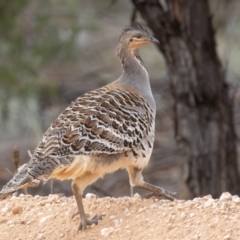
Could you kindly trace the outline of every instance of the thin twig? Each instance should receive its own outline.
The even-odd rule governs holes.
[[[19,163],[19,150],[15,147],[12,153],[12,159],[15,169],[15,175],[18,171]]]

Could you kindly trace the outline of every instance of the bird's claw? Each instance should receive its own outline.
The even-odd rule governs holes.
[[[81,220],[80,224],[78,229],[80,230],[84,230],[88,227],[86,226],[89,226],[93,224],[97,225],[99,220],[102,220],[102,217],[106,215],[95,215],[92,219],[88,220],[88,219]]]

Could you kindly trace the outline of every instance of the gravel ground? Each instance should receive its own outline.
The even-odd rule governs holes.
[[[202,198],[196,198],[192,200],[177,200],[172,202],[167,200],[149,199],[143,199],[136,193],[133,198],[126,197],[120,198],[98,198],[93,194],[87,194],[84,203],[85,211],[90,218],[96,214],[105,214],[103,220],[97,225],[90,226],[86,231],[78,231],[79,216],[72,217],[72,210],[75,206],[75,202],[73,197],[64,197],[57,195],[51,195],[47,197],[24,195],[22,194],[18,197],[12,197],[0,202],[0,240],[10,240],[45,239],[49,240],[54,239],[64,239],[68,240],[81,239],[95,240],[93,239],[143,240],[147,239],[168,240],[185,240],[196,239],[213,240],[218,239],[229,240],[240,240],[240,198],[237,196],[232,196],[228,193],[223,193],[220,199],[214,199],[209,195]]]

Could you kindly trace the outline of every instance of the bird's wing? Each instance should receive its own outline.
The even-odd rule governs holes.
[[[132,149],[140,144],[142,139],[150,134],[153,124],[153,113],[147,102],[141,97],[134,93],[121,90],[122,89],[110,89],[105,87],[89,92],[73,101],[69,107],[53,122],[48,130],[44,135],[42,140],[36,150],[37,155],[46,156],[61,157],[81,155],[114,154],[124,152]]]
[[[147,102],[137,94],[129,91],[118,89],[110,89],[107,86],[90,92],[78,98],[53,122],[36,149],[31,160],[26,164],[2,190],[0,193],[0,199],[17,190],[20,188],[30,186],[37,186],[41,179],[46,181],[54,169],[70,164],[78,155],[115,154],[131,150],[132,152],[138,154],[133,150],[141,148],[144,150],[143,142],[151,147],[153,138],[154,118],[153,112]]]

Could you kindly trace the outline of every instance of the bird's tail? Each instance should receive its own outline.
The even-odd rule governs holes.
[[[28,187],[35,187],[39,184],[41,180],[45,180],[46,181],[50,175],[52,171],[48,168],[41,166],[43,165],[45,161],[41,161],[34,159],[32,159],[27,163],[20,168],[18,173],[6,184],[0,192],[0,200],[4,199],[5,198],[12,193],[20,189]]]

